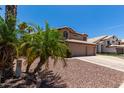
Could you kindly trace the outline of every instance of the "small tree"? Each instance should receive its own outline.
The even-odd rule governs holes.
[[[28,26],[29,25],[25,22],[23,22],[19,24],[18,27],[19,29],[24,31]]]
[[[17,37],[16,36],[17,32],[15,31],[11,31],[5,21],[1,16],[0,18],[0,63],[3,64],[3,69],[2,69],[4,73],[3,74],[3,75],[5,79],[8,78],[12,77],[13,75],[13,68],[14,54],[15,54],[14,51],[14,46],[13,48],[12,43],[15,43],[17,41]]]
[[[20,29],[12,31],[9,28],[5,21],[0,16],[0,62],[3,63],[3,70],[7,70],[6,69],[9,71],[9,75],[13,76],[13,65],[14,58],[16,58],[18,63],[20,56],[21,56],[25,57],[27,60],[27,64],[28,64],[26,69],[26,73],[30,75],[35,75],[35,73],[40,71],[43,65],[45,65],[47,69],[49,66],[49,58],[55,59],[54,60],[54,65],[59,61],[57,60],[62,60],[63,64],[64,62],[63,66],[66,66],[66,63],[64,58],[67,56],[68,47],[64,41],[64,40],[62,36],[57,29],[53,29],[49,27],[48,23],[45,24],[45,30],[41,29],[39,26],[33,27],[32,27],[33,29]],[[31,66],[31,65],[36,58],[37,58],[40,57],[40,61],[37,65],[33,72],[30,72],[29,69]],[[26,31],[28,30],[32,30],[36,33],[30,33]],[[27,28],[29,27],[27,26],[26,26]],[[8,76],[9,78],[11,77],[9,76]],[[11,71],[12,73],[10,73]]]
[[[47,66],[45,67],[50,67],[48,66],[49,64],[49,58],[52,57],[50,58],[54,59],[54,64],[57,64],[55,63],[59,61],[57,60],[63,60],[61,61],[65,64],[63,65],[66,66],[66,63],[64,58],[66,57],[67,52],[68,48],[62,36],[57,29],[53,29],[49,27],[48,23],[46,23],[45,26],[45,31],[44,31],[41,33],[36,33],[37,37],[39,37],[42,35],[42,38],[41,39],[39,38],[38,40],[37,39],[34,39],[38,41],[39,40],[42,40],[41,41],[36,43],[40,43],[39,48],[41,50],[36,50],[39,52],[40,56],[40,61],[37,66],[34,70],[33,74],[34,73],[35,73],[40,70],[41,66],[44,64]]]
[[[45,30],[43,30],[38,26],[35,28],[36,32],[37,33],[29,34],[31,33],[26,33],[22,36],[21,41],[23,41],[21,45],[20,43],[20,47],[22,44],[23,48],[21,46],[21,50],[24,57],[25,56],[27,59],[28,64],[26,72],[30,74],[29,69],[33,61],[38,57],[40,57],[40,61],[37,66],[34,70],[32,74],[34,74],[40,70],[43,64],[44,65],[45,63],[46,67],[48,67],[49,61],[50,56],[53,60],[54,58],[54,63],[55,65],[58,60],[63,60],[61,61],[65,64],[63,65],[66,66],[66,63],[64,58],[67,56],[67,52],[68,48],[64,41],[64,40],[61,34],[55,29],[51,29],[48,24],[49,23],[46,23]]]

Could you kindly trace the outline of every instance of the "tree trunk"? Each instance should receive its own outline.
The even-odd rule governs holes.
[[[29,73],[29,69],[31,65],[32,64],[28,64],[26,68],[26,73]]]
[[[7,21],[11,15],[16,18],[17,14],[17,5],[6,5],[5,10],[6,8],[5,12],[6,10],[5,17],[6,22]]]
[[[33,74],[34,74],[39,71],[40,71],[42,66],[44,63],[41,61],[40,61],[37,66],[34,70]]]
[[[2,70],[0,70],[0,84],[1,84],[2,72]]]
[[[42,66],[46,61],[45,57],[40,57],[40,62],[39,62],[34,70],[33,74],[34,74],[39,71],[40,71]]]
[[[15,26],[16,26],[16,16],[17,16],[17,5],[6,5],[6,7],[5,7],[5,11],[7,11],[5,12],[5,20],[10,30],[15,30]],[[12,18],[14,18],[12,19]],[[14,20],[13,20],[14,19]]]

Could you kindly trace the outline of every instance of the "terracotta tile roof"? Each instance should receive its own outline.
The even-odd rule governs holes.
[[[112,38],[114,36],[115,37],[117,36],[111,35],[107,36],[109,35],[104,35],[102,36],[97,37],[93,38],[87,40],[90,42],[95,43],[100,43],[102,41]],[[120,39],[120,41],[121,41],[121,40]]]
[[[58,30],[64,29],[68,29],[70,32],[75,33],[76,33],[76,31],[69,27],[66,26],[58,28]]]
[[[106,37],[102,40],[106,40],[114,36],[115,35],[111,35]]]
[[[84,35],[89,36],[85,33],[81,33],[83,34],[77,32],[73,29],[69,27],[65,26],[63,27],[58,28],[58,30],[65,29],[70,29],[68,30],[72,33],[78,34],[84,36]]]
[[[102,35],[104,36],[101,36],[93,38],[88,39],[88,42],[95,43],[99,42],[101,40],[106,37],[108,36],[106,35]]]

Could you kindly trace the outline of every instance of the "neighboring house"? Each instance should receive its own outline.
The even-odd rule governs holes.
[[[69,46],[71,52],[71,56],[95,56],[96,54],[96,44],[87,42],[87,39],[88,35],[86,34],[82,34],[78,33],[71,28],[67,27],[65,27],[57,29],[64,34],[63,35],[65,39],[65,40]]]
[[[97,53],[124,53],[124,46],[122,45],[121,44],[121,40],[119,40],[116,36],[112,35],[108,36],[109,35],[106,35],[102,36],[94,38],[88,39],[88,42],[95,43],[97,44],[96,51],[97,49]]]
[[[124,45],[124,39],[121,40],[121,45]]]

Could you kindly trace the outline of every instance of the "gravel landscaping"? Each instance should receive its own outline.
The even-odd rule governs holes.
[[[61,77],[64,81],[65,82],[67,87],[72,88],[117,88],[123,83],[124,79],[124,73],[113,69],[108,68],[101,66],[86,62],[81,61],[77,59],[68,59],[67,63],[67,67],[63,68],[61,65],[63,64],[60,62],[58,62],[54,68],[51,64],[50,66],[50,70],[53,70],[54,73],[59,73]]]
[[[36,75],[38,79],[38,80],[42,79],[40,80],[42,81],[37,81],[36,85],[35,83],[27,84],[27,79],[24,79],[25,74],[21,74],[23,75],[18,79],[10,79],[8,80],[0,86],[0,87],[7,88],[5,87],[14,88],[49,88],[117,88],[123,83],[124,79],[124,72],[122,72],[112,69],[98,65],[91,63],[85,62],[78,59],[67,59],[67,65],[64,69],[62,66],[62,62],[58,62],[54,68],[53,64],[53,60],[50,59],[50,61],[49,70],[44,70],[40,72],[40,73]],[[35,64],[32,66],[32,70],[34,68],[37,63],[36,61]],[[35,60],[37,61],[39,60]]]

